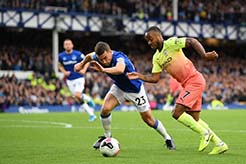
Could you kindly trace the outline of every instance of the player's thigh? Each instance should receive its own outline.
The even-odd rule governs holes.
[[[76,81],[74,82],[75,86],[75,90],[74,88],[75,92],[79,92],[82,93],[84,89],[85,81],[85,79],[83,78],[79,78],[73,81]]]
[[[126,93],[125,91],[124,95],[125,99],[126,99],[133,102],[139,112],[144,112],[150,109],[150,105],[148,99],[143,85],[142,85],[140,90],[139,93]]]
[[[71,93],[74,95],[75,91],[75,85],[73,80],[66,80],[67,85]]]
[[[188,110],[190,110],[199,111],[201,107],[201,102],[203,90],[202,86],[198,85],[189,85],[185,87],[180,93],[177,100],[176,99],[176,103],[184,106],[188,108]]]
[[[119,105],[119,103],[115,96],[111,93],[110,92],[105,96],[104,101],[102,105],[101,112],[101,113],[105,115],[109,114],[115,107]]]
[[[85,79],[83,78],[77,78],[79,79],[70,80],[66,80],[67,85],[72,94],[75,95],[75,92],[79,92],[82,93],[84,89]]]

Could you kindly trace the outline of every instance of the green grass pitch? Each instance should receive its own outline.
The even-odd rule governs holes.
[[[170,112],[158,111],[153,111],[154,116],[162,121],[174,139],[177,147],[177,151],[170,151],[165,148],[163,139],[152,129],[143,123],[138,112],[123,112],[113,111],[113,115],[112,132],[114,137],[119,140],[121,147],[121,151],[118,157],[110,158],[105,158],[97,151],[92,148],[92,144],[94,143],[98,136],[103,134],[101,123],[99,119],[91,123],[88,122],[88,115],[85,113],[59,113],[37,114],[0,114],[0,164],[211,164],[246,164],[246,110],[229,110],[225,111],[202,111],[201,116],[210,126],[229,146],[229,151],[220,155],[208,155],[208,153],[213,147],[212,142],[204,152],[198,152],[199,136],[195,133],[173,119]],[[69,129],[69,124],[73,125]]]

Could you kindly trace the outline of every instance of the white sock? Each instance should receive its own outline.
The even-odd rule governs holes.
[[[71,112],[76,112],[76,108],[75,105],[72,105],[71,108]]]
[[[169,134],[167,133],[166,129],[162,123],[161,121],[157,120],[156,119],[155,124],[153,128],[161,135],[166,139],[164,140],[171,140],[171,138]]]
[[[111,114],[105,117],[100,116],[102,125],[104,130],[104,133],[105,137],[111,137],[111,129],[112,115]]]
[[[91,97],[83,93],[82,95],[82,99],[86,102],[88,102],[92,100]]]
[[[90,116],[94,115],[94,113],[93,109],[89,107],[87,103],[82,104],[81,106]]]

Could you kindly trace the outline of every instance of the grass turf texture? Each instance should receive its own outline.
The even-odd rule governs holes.
[[[158,111],[153,111],[154,116],[162,121],[174,139],[177,147],[177,151],[169,151],[163,146],[164,142],[158,133],[143,123],[138,112],[113,112],[112,132],[114,137],[119,140],[121,147],[121,152],[116,158],[106,158],[101,155],[100,152],[93,149],[92,145],[96,140],[98,136],[103,134],[101,123],[99,119],[92,123],[88,122],[88,115],[85,113],[59,113],[37,114],[0,114],[0,164],[165,164],[206,164],[210,163],[219,164],[245,164],[246,158],[246,110],[230,110],[226,111],[202,111],[201,116],[210,126],[229,146],[229,151],[224,154],[211,156],[207,154],[214,148],[212,142],[204,152],[198,152],[199,136],[173,119],[170,112]],[[64,123],[73,124],[72,128],[66,128]],[[96,113],[98,117],[100,113]]]

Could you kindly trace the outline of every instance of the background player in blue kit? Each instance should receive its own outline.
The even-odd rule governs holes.
[[[99,138],[93,146],[96,150],[99,148],[101,141],[107,137],[111,137],[111,126],[112,118],[111,111],[117,106],[121,103],[127,100],[132,101],[139,111],[141,116],[145,123],[156,130],[165,140],[166,145],[169,150],[174,150],[175,146],[170,136],[167,132],[161,121],[154,118],[151,111],[149,102],[143,85],[143,81],[137,79],[135,80],[129,80],[127,77],[127,73],[131,72],[136,71],[135,67],[129,59],[124,53],[117,51],[113,51],[107,43],[103,42],[98,42],[95,47],[95,52],[89,53],[84,59],[84,60],[74,66],[75,72],[78,72],[84,69],[89,62],[92,64],[92,68],[100,72],[106,73],[114,82],[106,96],[105,96],[100,115],[101,120],[104,131],[104,136],[100,136]]]
[[[96,119],[96,115],[94,113],[94,109],[92,108],[94,104],[93,100],[88,96],[84,94],[83,93],[85,82],[85,80],[84,75],[89,65],[89,64],[84,67],[79,73],[75,72],[74,71],[74,65],[79,62],[83,60],[84,56],[84,54],[79,51],[75,50],[73,50],[73,43],[70,39],[66,39],[64,42],[64,47],[65,51],[61,52],[59,55],[59,66],[58,64],[59,69],[64,75],[66,78],[66,82],[70,90],[77,101],[81,104],[81,108],[85,110],[90,116],[89,121],[91,122],[95,120]]]

